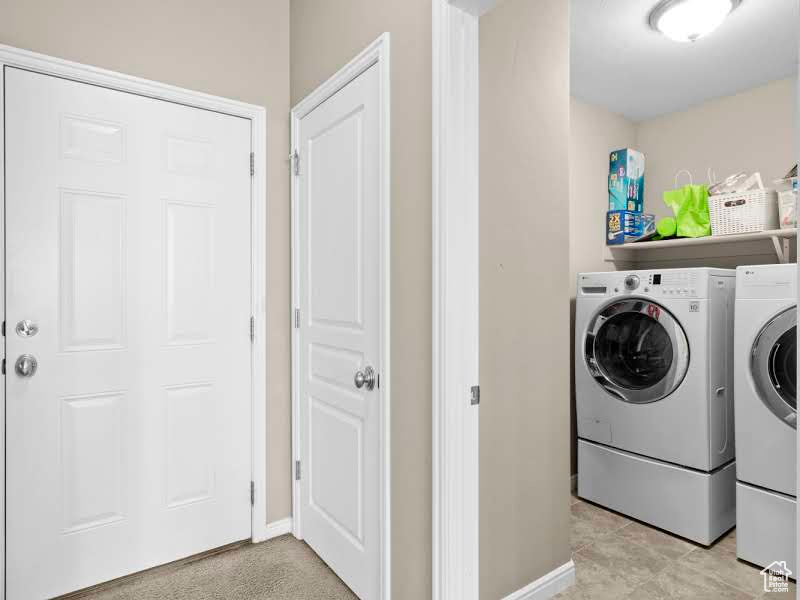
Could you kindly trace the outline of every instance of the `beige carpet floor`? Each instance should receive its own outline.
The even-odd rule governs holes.
[[[261,544],[241,546],[221,553],[181,564],[163,566],[69,598],[84,600],[349,600],[358,599],[306,544],[288,534]]]

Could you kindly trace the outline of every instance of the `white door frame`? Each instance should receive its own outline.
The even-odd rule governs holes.
[[[432,514],[433,600],[477,600],[479,595],[479,408],[472,389],[479,382],[479,15],[493,4],[493,0],[433,0],[433,219],[432,396],[433,501]]]
[[[391,189],[390,167],[391,163],[390,126],[390,33],[384,33],[330,78],[296,105],[291,112],[291,156],[300,143],[298,137],[300,120],[371,66],[379,69],[380,110],[379,123],[379,188],[380,229],[379,233],[381,282],[379,291],[380,329],[380,353],[377,370],[381,375],[383,400],[380,406],[380,458],[379,462],[381,539],[379,546],[381,571],[380,586],[382,600],[391,599],[391,533],[390,490],[391,486],[390,437],[391,408],[390,341],[390,301],[391,263],[390,259]],[[292,327],[292,474],[300,457],[299,396],[299,333],[294,312],[299,305],[299,272],[298,248],[299,230],[298,213],[299,191],[298,178],[293,173],[291,185],[292,259],[292,310],[289,316]],[[293,534],[299,539],[303,539],[299,481],[293,479]]]
[[[56,58],[0,44],[0,71],[8,66],[184,105],[244,118],[251,120],[251,150],[254,155],[254,172],[251,183],[251,308],[254,319],[254,339],[251,352],[252,438],[251,476],[254,486],[254,504],[251,510],[251,533],[253,542],[263,541],[268,535],[266,519],[267,418],[266,403],[266,368],[267,364],[266,341],[266,286],[267,264],[266,245],[267,223],[266,198],[266,112],[265,108]],[[0,600],[5,597],[5,426],[5,384],[0,387],[0,513],[3,517],[0,521]],[[5,245],[5,195],[4,171],[0,168],[0,312],[5,315],[5,257],[3,253]],[[0,164],[4,164],[5,144],[0,142]],[[4,111],[3,85],[0,85],[0,110]],[[0,118],[0,140],[4,140],[4,122]]]

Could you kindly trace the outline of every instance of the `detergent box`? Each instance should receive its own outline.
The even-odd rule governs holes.
[[[624,210],[638,212],[643,212],[644,196],[644,186],[645,158],[643,154],[635,150],[626,148],[614,151],[610,154],[609,169],[609,211]]]
[[[606,233],[606,241],[607,245],[618,245],[645,239],[655,234],[655,220],[654,215],[645,213],[623,210],[616,210],[607,212]]]

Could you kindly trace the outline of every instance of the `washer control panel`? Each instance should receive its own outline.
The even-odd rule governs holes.
[[[698,287],[697,272],[677,271],[679,272],[651,273],[648,278],[648,286],[658,295],[669,297],[697,297],[698,293],[697,287]]]
[[[728,285],[723,277],[717,276],[711,279],[715,274],[706,269],[689,268],[684,270],[668,269],[662,271],[650,270],[601,272],[579,274],[577,296],[646,296],[654,299],[659,298],[666,300],[673,298],[693,299],[709,297],[710,286],[721,287]]]

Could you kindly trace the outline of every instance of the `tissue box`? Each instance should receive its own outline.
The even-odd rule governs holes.
[[[614,151],[610,154],[609,169],[609,211],[625,210],[642,213],[644,200],[644,186],[645,158],[643,154],[635,150],[629,148]]]
[[[778,208],[780,224],[780,229],[793,228],[797,226],[798,177],[792,177],[781,180],[775,180],[775,188],[778,194]]]
[[[606,228],[606,241],[607,245],[620,245],[626,243],[633,242],[652,235],[655,233],[655,215],[625,210],[618,211],[610,211],[607,213]]]
[[[781,229],[793,228],[797,226],[797,207],[798,189],[781,191],[778,196],[779,217]]]

